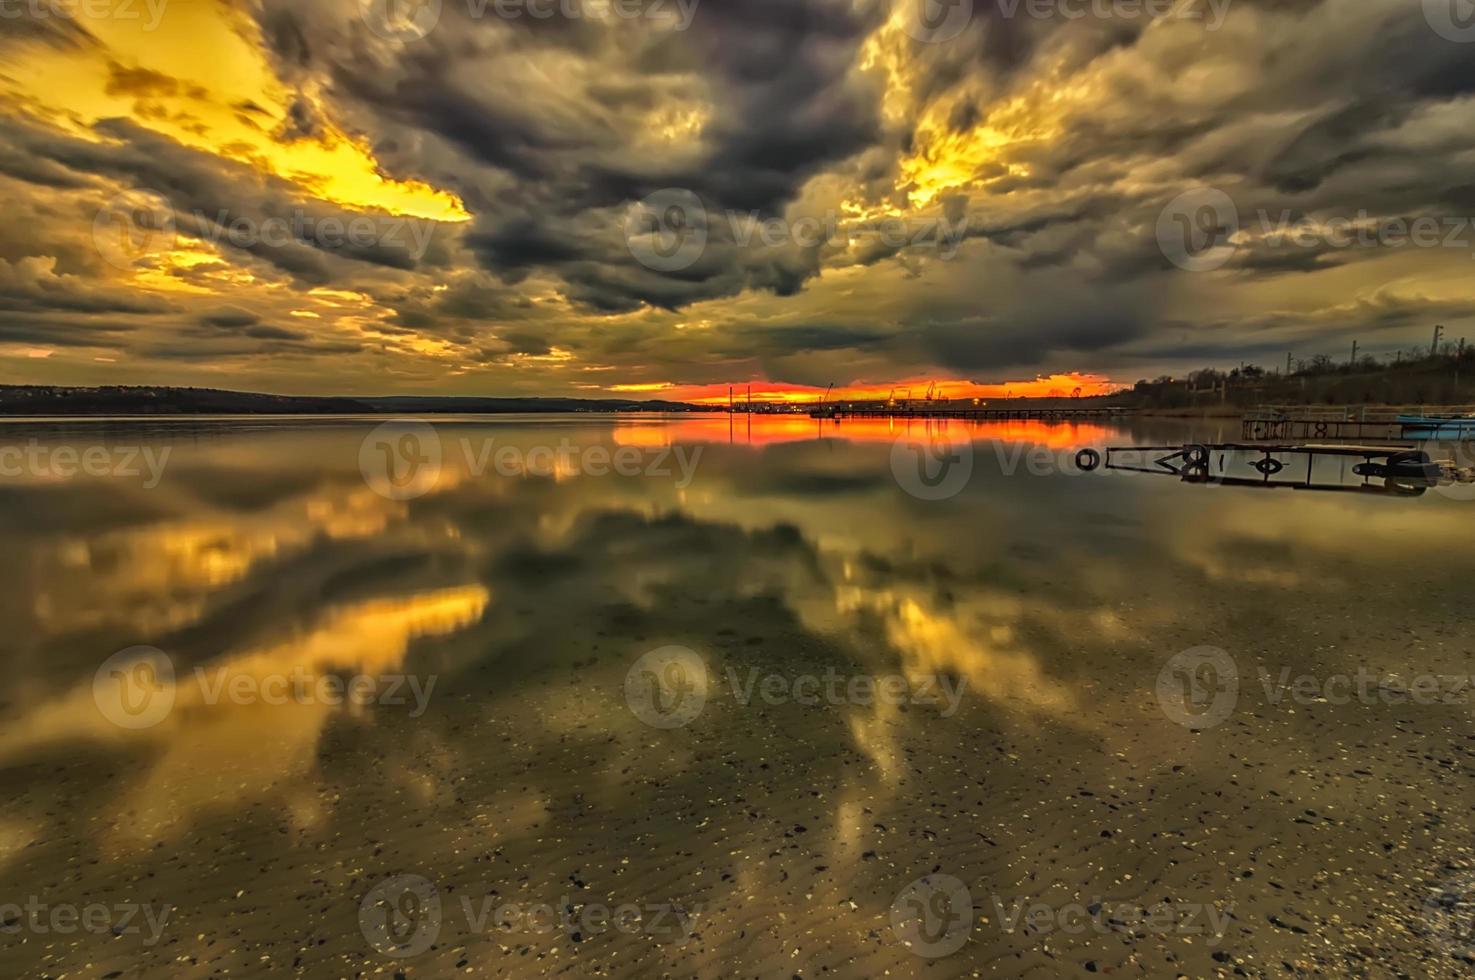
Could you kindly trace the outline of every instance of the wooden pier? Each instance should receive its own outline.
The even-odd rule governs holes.
[[[1435,460],[1417,446],[1224,443],[1169,446],[1108,446],[1104,450],[1082,449],[1077,455],[1077,465],[1083,470],[1105,469],[1176,477],[1186,483],[1266,489],[1284,489],[1416,496],[1443,483],[1471,482],[1475,475],[1462,470],[1450,460]],[[1318,478],[1318,460],[1355,461],[1350,470],[1361,482]]]
[[[906,406],[862,405],[849,406],[842,404],[817,407],[808,413],[811,418],[836,420],[846,418],[881,419],[938,419],[980,421],[1035,421],[1058,422],[1081,420],[1121,419],[1134,415],[1136,410],[1119,407],[1068,407],[997,408],[973,406],[921,405]]]
[[[1427,438],[1427,427],[1406,425],[1399,420],[1400,415],[1464,415],[1475,411],[1475,406],[1422,406],[1321,409],[1304,406],[1266,406],[1248,411],[1242,420],[1242,438],[1246,440],[1280,442],[1312,439],[1337,441],[1346,440],[1403,441]]]

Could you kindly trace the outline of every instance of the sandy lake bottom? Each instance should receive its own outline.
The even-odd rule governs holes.
[[[1171,478],[1073,470],[1078,446],[1185,440],[1183,430],[1024,423],[947,429],[957,486],[910,468],[909,431],[884,424],[781,419],[564,417],[437,421],[432,430],[379,431],[374,423],[215,425],[76,424],[6,432],[7,444],[39,446],[48,462],[0,485],[8,559],[0,573],[0,654],[11,678],[0,700],[0,975],[22,977],[653,977],[1462,976],[1475,970],[1475,641],[1471,641],[1474,501],[1438,491],[1411,498],[1190,486]],[[63,473],[56,448],[108,450],[108,473]]]

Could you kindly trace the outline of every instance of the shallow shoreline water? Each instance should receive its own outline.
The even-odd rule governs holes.
[[[1468,970],[1472,802],[1471,673],[1467,499],[1432,491],[1415,499],[1268,492],[1070,469],[1075,448],[1112,441],[1215,440],[1217,426],[1137,419],[1116,430],[1095,425],[877,426],[781,418],[575,416],[571,419],[429,420],[438,440],[433,480],[395,467],[432,456],[425,433],[378,424],[246,426],[188,435],[122,426],[102,440],[46,427],[6,429],[10,445],[169,451],[159,480],[38,470],[0,481],[10,580],[0,594],[0,641],[11,682],[0,696],[0,972],[20,976],[378,975],[1005,976],[1461,975]],[[939,445],[968,459],[965,479],[930,472],[917,447]]]

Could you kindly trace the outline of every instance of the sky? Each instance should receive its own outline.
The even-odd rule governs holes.
[[[0,383],[191,385],[289,393],[619,396],[726,400],[728,388],[774,398],[940,391],[947,397],[1098,393],[1143,378],[1320,354],[1383,353],[1427,343],[1436,323],[1452,341],[1475,333],[1475,25],[1461,0],[151,0],[0,0]]]

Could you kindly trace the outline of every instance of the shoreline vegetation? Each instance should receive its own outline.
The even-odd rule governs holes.
[[[1475,347],[1460,343],[1398,352],[1381,359],[1363,356],[1338,364],[1324,354],[1271,369],[1247,363],[1231,370],[1202,369],[1180,378],[1168,376],[1138,381],[1132,388],[1079,401],[1136,409],[1139,414],[1176,417],[1226,417],[1242,415],[1245,410],[1269,406],[1289,406],[1323,409],[1401,408],[1415,410],[1425,406],[1451,406],[1475,404]]]
[[[204,388],[152,386],[115,386],[93,387],[0,385],[0,416],[229,415],[525,414],[542,413],[693,412],[707,409],[686,403],[662,400],[590,399],[550,397],[402,396],[363,397],[339,396],[289,396]]]
[[[1437,348],[1396,352],[1387,358],[1360,357],[1338,364],[1324,354],[1271,369],[1247,363],[1227,371],[1207,367],[1182,377],[1164,375],[1106,395],[989,400],[989,408],[1121,407],[1143,416],[1193,418],[1237,418],[1250,409],[1275,406],[1349,410],[1395,408],[1417,411],[1426,406],[1475,405],[1475,348],[1462,342]],[[405,396],[294,396],[205,388],[162,386],[110,386],[0,385],[0,416],[261,415],[530,414],[534,413],[725,412],[728,407],[657,399],[590,399],[555,397]],[[808,411],[814,405],[795,403],[779,411]],[[765,414],[777,407],[764,404]]]

